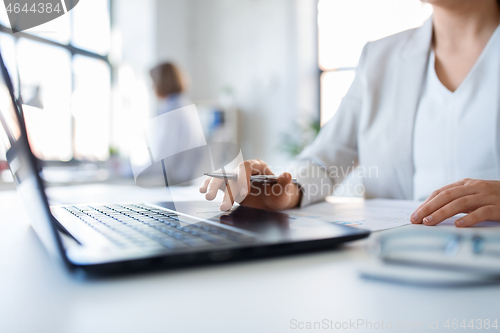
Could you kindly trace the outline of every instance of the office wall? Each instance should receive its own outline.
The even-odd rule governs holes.
[[[156,15],[151,18],[154,19],[155,33],[157,34],[156,45],[156,58],[158,61],[169,60],[173,60],[185,70],[189,72],[190,57],[191,25],[191,0],[156,0]]]
[[[190,75],[191,83],[190,96],[194,101],[215,100],[220,96],[222,89],[230,89],[241,112],[240,133],[244,158],[260,158],[274,165],[286,164],[287,157],[279,152],[277,147],[282,133],[290,129],[293,121],[307,119],[318,114],[318,74],[316,44],[316,0],[310,0],[157,0],[156,10],[157,60],[176,60]]]

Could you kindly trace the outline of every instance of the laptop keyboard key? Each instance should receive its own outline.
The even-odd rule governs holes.
[[[175,250],[196,247],[208,247],[216,245],[228,245],[243,242],[256,241],[252,237],[206,223],[201,223],[182,225],[177,213],[143,205],[99,205],[97,206],[69,206],[64,208],[70,213],[105,236],[117,246],[124,247],[136,246],[151,249],[160,246]]]

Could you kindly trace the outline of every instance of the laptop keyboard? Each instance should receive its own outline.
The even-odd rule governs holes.
[[[257,238],[223,228],[218,227],[206,222],[199,222],[192,224],[182,223],[182,219],[175,212],[144,205],[116,205],[90,206],[67,206],[62,208],[70,213],[103,235],[117,246],[122,247],[157,248],[161,246],[169,249],[176,250],[203,247],[228,246],[255,242]]]

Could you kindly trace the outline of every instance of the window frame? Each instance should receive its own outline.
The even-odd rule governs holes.
[[[323,110],[323,98],[322,79],[323,75],[327,73],[335,73],[345,71],[352,71],[355,73],[357,69],[357,65],[356,67],[342,67],[331,69],[323,69],[319,64],[319,60],[318,62],[318,70],[319,76],[318,74],[319,88],[319,121],[322,122]],[[322,124],[321,123],[321,127],[325,125],[329,120]],[[319,47],[319,42],[318,44],[318,49]]]
[[[73,13],[71,11],[65,15],[71,15],[71,21],[70,28],[71,30],[69,42],[65,44],[39,36],[24,32],[19,32],[13,33],[10,28],[0,23],[0,34],[8,34],[14,38],[16,46],[21,39],[25,39],[56,47],[68,51],[72,62],[76,55],[103,61],[109,68],[110,72],[110,87],[114,81],[114,69],[110,59],[110,53],[102,54],[90,51],[77,47],[72,44],[72,36],[73,24],[72,17]],[[87,162],[84,160],[75,158],[75,139],[74,135],[75,131],[75,117],[70,111],[72,140],[71,145],[72,149],[71,153],[72,157],[69,161],[49,160],[42,160],[42,164],[50,166],[76,165]],[[112,18],[113,0],[108,0],[109,15],[110,23],[110,30],[114,24]],[[71,91],[73,92],[75,88],[75,74],[72,67],[71,70]],[[111,105],[109,112],[109,116],[111,116]]]
[[[408,19],[413,23],[409,24],[399,22],[398,24],[399,28],[389,31],[386,32],[379,36],[373,36],[365,41],[373,40],[377,40],[403,31],[408,29],[412,29],[420,27],[433,15],[433,10],[431,4],[422,1],[412,0],[414,4],[419,6],[419,11],[416,16],[408,17]],[[320,37],[319,39],[320,31],[320,2],[323,0],[316,0],[318,10],[316,24],[318,39],[317,38],[318,43],[317,47],[318,53],[318,62],[319,98],[320,102],[319,115],[321,121],[324,113],[325,115],[326,113],[322,106],[325,97],[322,93],[323,89],[322,82],[322,78],[324,74],[345,71],[352,71],[355,77],[359,63],[352,67],[344,66],[336,68],[330,68],[326,69],[321,67],[320,48]],[[412,5],[408,0],[403,7],[408,6],[408,10]],[[415,14],[416,7],[407,12]],[[405,2],[393,0],[393,2],[398,3],[398,6]],[[374,3],[371,0],[366,2]],[[373,13],[370,14],[374,17]],[[343,0],[347,2],[349,0]]]

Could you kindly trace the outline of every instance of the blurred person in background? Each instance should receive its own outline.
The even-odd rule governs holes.
[[[229,187],[221,179],[207,178],[199,188],[208,200],[213,200],[219,190],[225,191],[220,210],[230,210],[235,201],[251,207],[275,210],[307,205],[322,200],[332,192],[345,176],[344,172],[353,166],[378,168],[376,176],[363,178],[364,197],[415,200],[428,199],[412,214],[411,223],[435,225],[459,213],[467,214],[455,221],[456,227],[467,227],[486,220],[500,221],[500,59],[500,0],[425,0],[433,6],[434,14],[422,27],[409,30],[369,43],[364,47],[354,81],[335,115],[321,130],[314,142],[302,152],[296,164],[300,167],[296,175],[299,185],[293,184],[291,174],[287,172],[280,174],[277,185],[252,185],[249,179],[252,174],[272,174],[270,168],[261,159],[242,162],[235,171],[238,175],[238,181],[229,181]]]
[[[188,97],[185,95],[186,85],[185,77],[177,66],[170,62],[166,62],[159,64],[150,70],[150,76],[153,82],[155,93],[159,101],[159,106],[158,115],[160,115],[180,108],[192,104]]]
[[[150,76],[153,82],[155,94],[158,99],[158,108],[157,117],[173,111],[193,104],[185,94],[186,88],[186,81],[185,76],[177,66],[170,62],[165,62],[157,65],[150,70]],[[176,185],[188,185],[196,171],[196,162],[193,155],[189,155],[180,153],[165,159],[163,161],[169,186]],[[197,129],[192,123],[189,118],[182,113],[178,113],[176,117],[171,118],[170,121],[176,121],[176,124],[169,124],[169,129],[156,134],[158,142],[164,147],[181,145],[181,140],[185,141],[189,139]],[[156,170],[151,176],[154,182],[161,186],[164,184],[163,171],[160,175]]]

